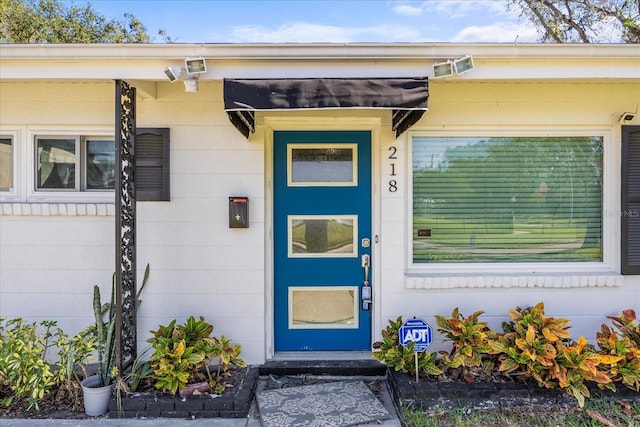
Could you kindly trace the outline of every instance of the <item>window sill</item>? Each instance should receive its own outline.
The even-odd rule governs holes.
[[[0,216],[115,216],[115,203],[82,203],[78,202],[70,203],[0,203]]]
[[[611,287],[619,287],[623,285],[624,277],[616,272],[599,272],[588,274],[562,273],[553,274],[553,273],[521,275],[515,274],[481,274],[477,275],[467,274],[440,274],[430,275],[411,273],[405,274],[405,289],[442,289],[465,288],[532,288],[536,287],[547,288]]]

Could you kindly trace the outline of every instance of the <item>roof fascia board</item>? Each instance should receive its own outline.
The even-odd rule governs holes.
[[[69,44],[62,45],[56,44],[0,44],[0,56],[5,60],[16,58],[40,60],[49,58],[58,60],[83,58],[88,61],[110,59],[182,59],[186,57],[210,57],[219,60],[279,60],[284,58],[296,60],[324,60],[337,59],[346,61],[353,60],[413,60],[417,59],[436,60],[450,57],[455,58],[470,54],[475,57],[488,60],[527,59],[564,59],[568,57],[575,59],[622,59],[637,60],[640,52],[640,45],[634,44],[495,44],[449,43],[362,43],[337,44],[325,43],[301,44],[294,43],[290,44]]]
[[[459,80],[581,79],[640,79],[640,45],[624,44],[458,44],[442,43],[390,44],[359,43],[355,44],[130,44],[122,45],[106,44],[90,45],[82,44],[60,45],[0,45],[0,80],[29,80],[33,79],[78,80],[133,79],[159,81],[166,80],[163,71],[167,65],[179,65],[188,57],[205,57],[212,65],[207,73],[199,77],[203,80],[218,80],[223,78],[328,77],[403,77],[429,74],[432,63],[472,55],[476,66],[473,72],[455,78]]]

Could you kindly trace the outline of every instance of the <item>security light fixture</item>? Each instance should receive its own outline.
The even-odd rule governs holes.
[[[185,92],[198,92],[198,82],[197,77],[191,77],[184,80],[184,87]]]
[[[169,66],[164,69],[164,72],[167,77],[171,83],[172,83],[178,80],[184,69],[181,67],[173,67]]]
[[[451,61],[442,62],[433,64],[433,72],[434,78],[438,78],[445,77],[453,75],[453,65]]]
[[[453,61],[453,64],[456,74],[460,75],[465,73],[474,69],[473,58],[468,55],[464,57]]]
[[[631,121],[635,118],[636,114],[637,113],[629,112],[623,112],[619,119],[620,124],[621,123],[623,123]]]
[[[185,65],[186,71],[188,75],[195,74],[206,73],[207,69],[206,68],[206,63],[204,58],[200,57],[201,58],[189,58],[185,59]]]

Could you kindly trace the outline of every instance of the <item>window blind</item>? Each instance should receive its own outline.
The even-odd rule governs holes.
[[[515,137],[511,138],[451,137],[414,137],[413,142],[413,263],[452,262],[577,262],[602,261],[602,137]]]

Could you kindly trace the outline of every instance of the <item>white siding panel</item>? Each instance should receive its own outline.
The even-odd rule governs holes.
[[[204,266],[211,269],[224,269],[245,268],[246,265],[257,266],[263,267],[263,256],[262,249],[244,246],[229,246],[223,247],[208,247],[204,246],[200,247],[195,246],[190,248],[180,247],[165,247],[153,249],[149,248],[148,252],[152,254],[149,261],[152,265],[156,264],[160,265],[169,266],[173,269],[179,270],[192,269],[198,269]],[[139,252],[143,252],[146,248],[141,248]]]
[[[255,150],[195,150],[191,151],[183,150],[175,153],[172,165],[173,165],[172,172],[177,173],[187,173],[191,174],[208,173],[214,172],[221,175],[226,174],[238,174],[250,172],[257,173],[263,173],[264,169],[264,155],[261,151]]]
[[[400,222],[404,223],[405,219],[406,209],[405,203],[406,199],[403,197],[386,197],[386,194],[381,207],[381,214],[384,219],[384,222]]]
[[[172,174],[172,189],[176,194],[175,200],[187,198],[221,197],[234,196],[245,194],[252,196],[262,196],[262,188],[264,181],[263,175],[252,171],[242,172],[236,173],[219,174],[211,172],[196,175],[190,174]]]
[[[254,190],[248,189],[243,191],[234,187],[234,191],[229,190],[226,194],[214,197],[175,198],[169,203],[138,203],[138,218],[151,222],[181,222],[206,224],[214,222],[219,227],[223,225],[228,226],[228,196],[249,196],[250,222],[260,223],[264,221],[261,193],[260,190],[255,197]]]
[[[254,296],[262,296],[264,292],[264,286],[262,270],[256,266],[253,268],[221,270],[197,270],[193,269],[187,270],[176,270],[168,266],[157,265],[152,267],[150,276],[153,280],[149,286],[144,291],[144,295],[161,295],[166,292],[173,292],[188,287],[190,295],[197,297],[201,295],[213,295],[219,297],[229,294],[235,294],[249,297]]]
[[[90,125],[112,123],[114,106],[115,92],[114,94],[115,83],[100,83],[96,84],[74,83],[59,83],[55,84],[43,83],[0,83],[0,89],[2,93],[0,97],[0,108],[2,112],[2,123],[33,125],[68,123],[75,125]],[[56,108],[49,108],[54,104]],[[32,119],[37,116],[37,120]]]

